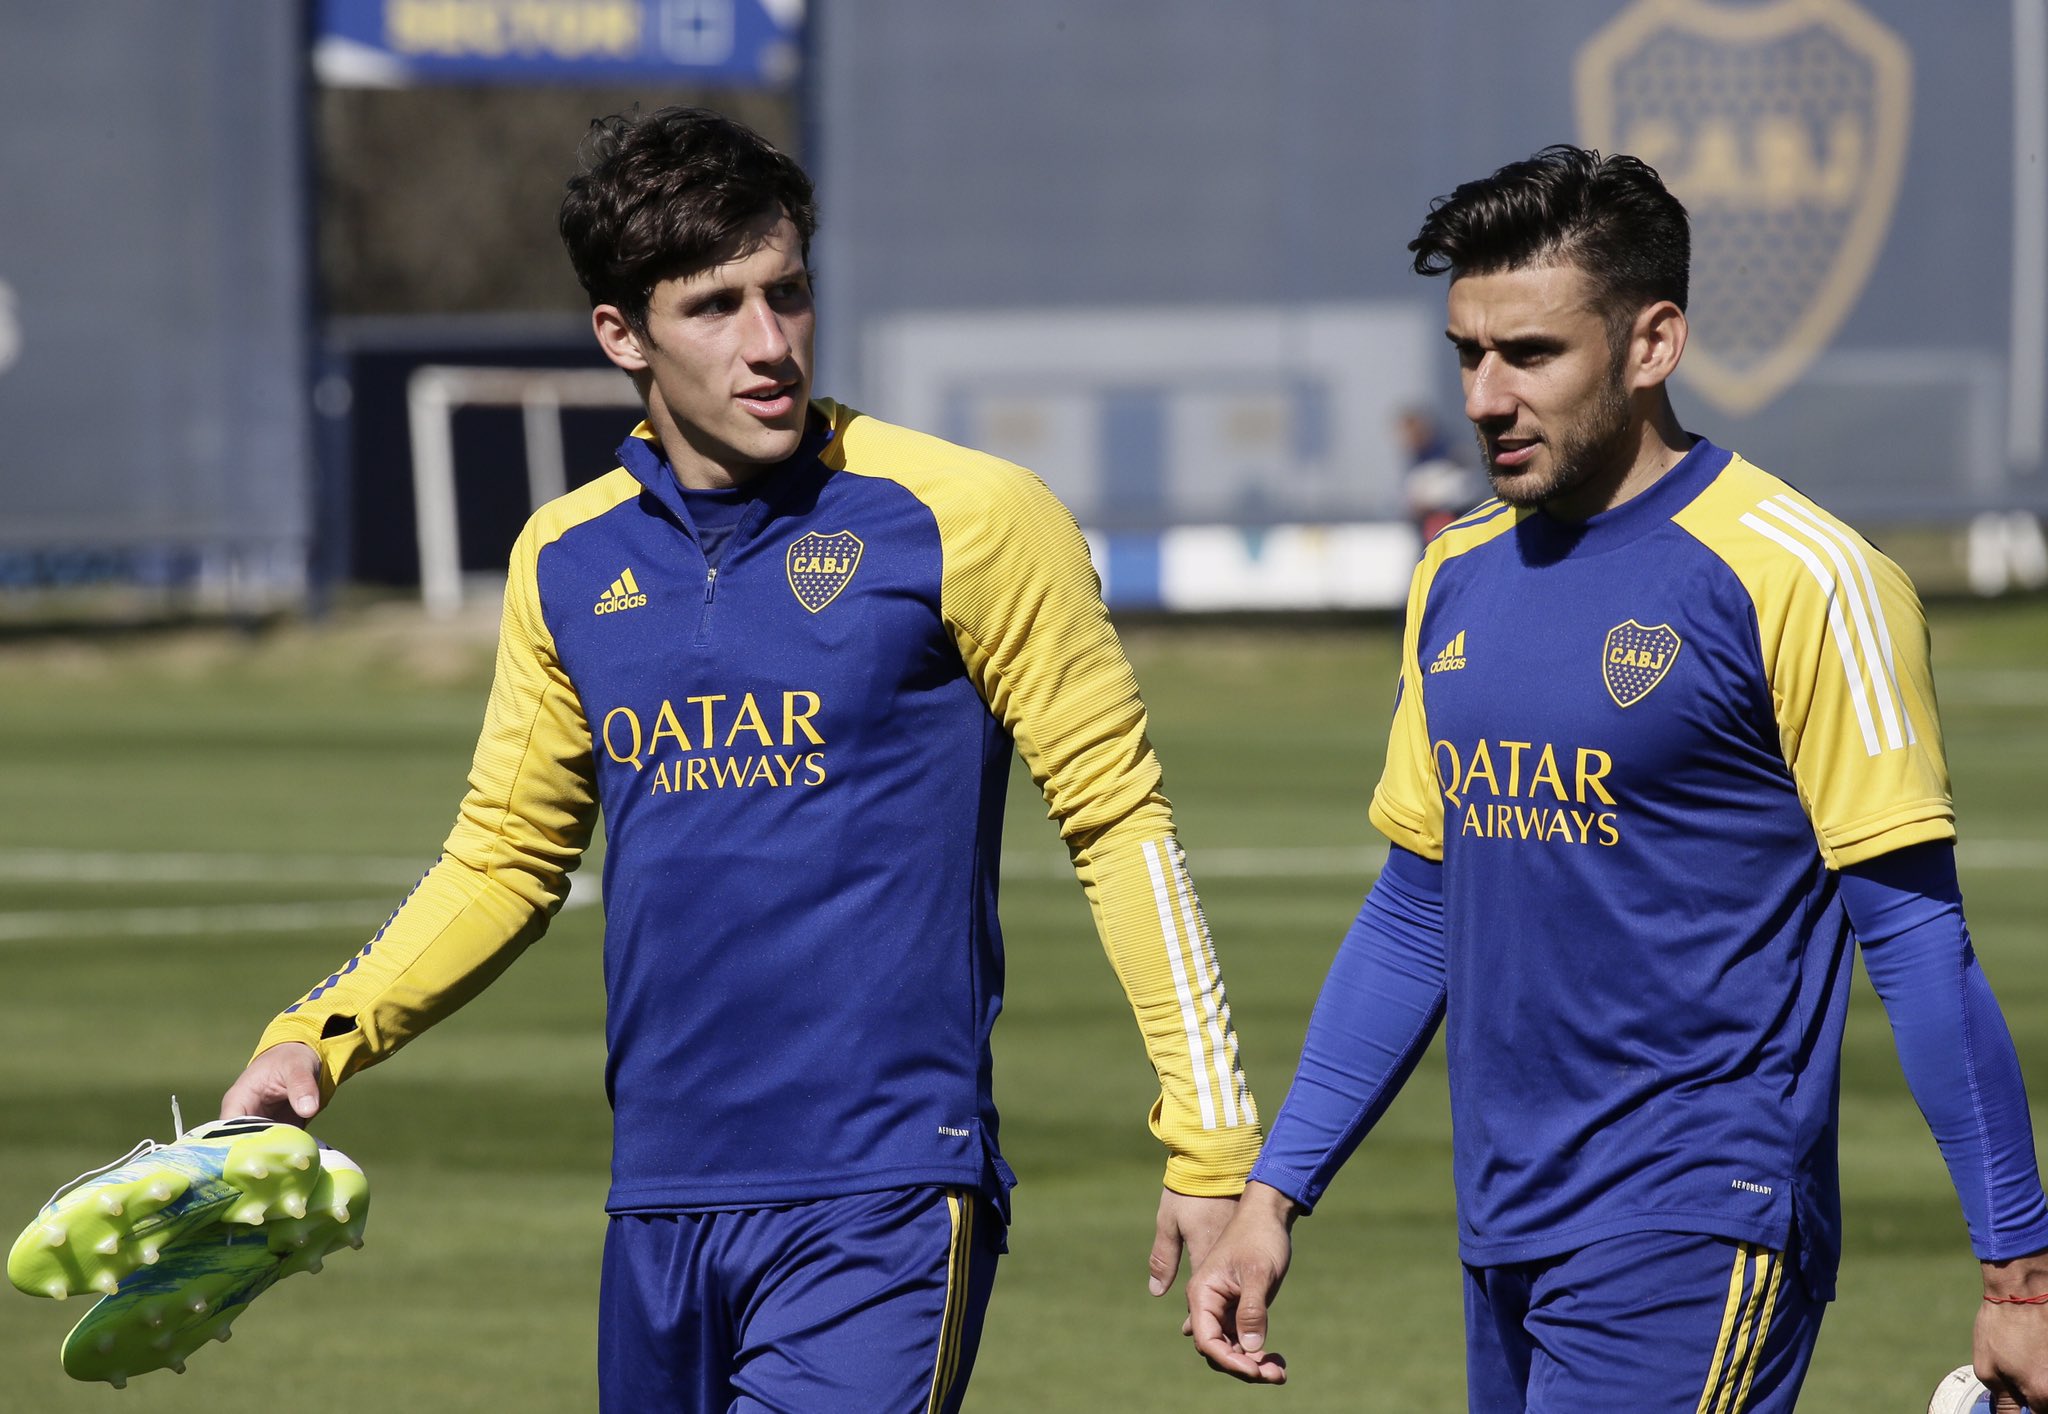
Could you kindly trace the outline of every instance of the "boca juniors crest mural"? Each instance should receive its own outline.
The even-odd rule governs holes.
[[[1850,0],[1769,0],[1765,3],[1728,3],[1724,0],[1637,0],[1591,38],[1575,66],[1580,141],[1603,152],[1631,152],[1658,170],[1692,218],[1691,339],[1680,376],[1720,410],[1742,416],[1768,404],[1798,378],[1834,337],[1864,290],[1892,219],[1904,165],[1912,102],[1911,55],[1899,37]]]

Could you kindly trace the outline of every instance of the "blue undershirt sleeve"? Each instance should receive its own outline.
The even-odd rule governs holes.
[[[2002,1261],[2048,1249],[2048,1211],[2036,1164],[2028,1106],[2017,1055],[1996,999],[1978,963],[1964,922],[1952,844],[1942,841],[1911,846],[1844,869],[1839,876],[1842,898],[1860,943],[1866,971],[1889,1017],[1902,1070],[1947,1164],[1979,1260]]]
[[[1446,997],[1442,865],[1395,846],[1342,942],[1312,1012],[1297,1073],[1250,1176],[1288,1194],[1305,1209],[1312,1209],[1335,1173],[1388,1106],[1427,1047],[1443,1017]]]

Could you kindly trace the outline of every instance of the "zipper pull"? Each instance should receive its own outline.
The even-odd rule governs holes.
[[[717,567],[707,567],[706,585],[704,598],[704,602],[708,605],[713,601],[716,580],[718,572]]]

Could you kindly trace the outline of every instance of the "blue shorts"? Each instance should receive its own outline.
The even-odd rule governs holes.
[[[769,1208],[617,1215],[608,1224],[602,1275],[599,1346],[600,1408],[607,1414],[858,1411],[952,1411],[958,1409],[974,1361],[1002,1242],[1002,1223],[987,1202],[969,1191],[927,1188],[881,1191]]]
[[[1551,1259],[1493,1267],[1465,1267],[1468,1400],[1472,1411],[1580,1414],[1587,1410],[1629,1410],[1633,1414],[1790,1414],[1813,1352],[1825,1308],[1781,1253],[1722,1238],[1662,1232],[1618,1236]]]

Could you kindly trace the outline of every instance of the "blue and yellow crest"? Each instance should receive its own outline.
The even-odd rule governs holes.
[[[1653,166],[1688,210],[1692,222],[1691,335],[1681,372],[1691,385],[1727,413],[1746,414],[1766,405],[1798,378],[1838,332],[1866,284],[1892,219],[1905,162],[1912,87],[1911,53],[1895,34],[1850,0],[1771,0],[1737,5],[1711,0],[1638,0],[1592,37],[1576,60],[1577,112],[1583,142],[1604,152],[1629,152]]]
[[[1667,624],[1645,626],[1632,619],[1611,629],[1606,636],[1602,654],[1602,673],[1604,684],[1617,705],[1625,709],[1642,700],[1665,678],[1682,645],[1681,637]]]
[[[810,612],[817,613],[833,601],[847,585],[858,566],[864,547],[863,542],[848,530],[829,533],[810,532],[797,539],[788,549],[786,557],[787,577],[795,597]]]

